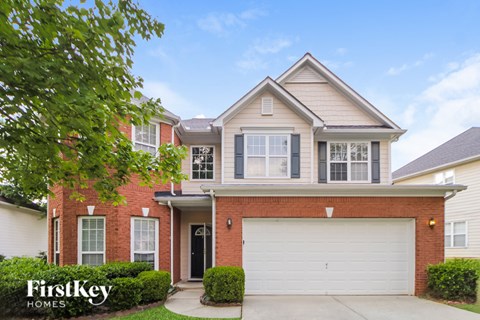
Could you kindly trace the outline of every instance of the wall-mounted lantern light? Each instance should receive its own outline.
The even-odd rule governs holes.
[[[428,226],[433,229],[436,224],[436,222],[434,218],[432,216],[428,222]]]
[[[229,229],[232,227],[233,222],[231,218],[229,218],[231,217],[227,218],[226,224]]]
[[[144,217],[148,217],[149,213],[149,208],[142,208],[142,214]]]
[[[90,216],[94,214],[95,206],[91,205],[89,206],[87,206],[88,215],[90,215]]]
[[[334,208],[332,207],[326,207],[325,209],[327,217],[327,218],[331,218],[333,214]]]

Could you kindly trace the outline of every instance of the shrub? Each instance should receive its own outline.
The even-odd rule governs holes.
[[[6,258],[6,256],[1,254],[0,255],[0,262],[3,262]]]
[[[75,280],[81,281],[80,283],[87,292],[93,286],[110,286],[110,281],[106,278],[106,274],[98,268],[84,265],[68,265],[70,266],[59,267],[47,270],[37,274],[38,279],[45,280],[45,286],[64,285],[70,282],[73,286]],[[52,307],[47,307],[46,312],[49,316],[54,318],[65,317],[69,317],[89,314],[95,311],[98,307],[93,305],[88,301],[90,297],[50,297],[44,298],[40,297],[38,292],[34,292],[35,300],[48,302],[52,303]],[[100,303],[104,297],[101,295],[93,300],[94,303]],[[55,304],[61,304],[63,300],[66,306],[63,308],[54,307]]]
[[[203,279],[204,286],[206,294],[215,302],[225,303],[232,302],[241,302],[243,301],[245,285],[245,276],[244,271],[241,267],[225,266],[220,267],[215,267],[206,270]]]
[[[166,298],[170,285],[171,278],[169,272],[161,271],[144,271],[139,274],[138,278],[141,282],[143,286],[142,295],[142,302],[146,303],[151,302],[163,300]]]
[[[150,271],[153,269],[151,264],[144,262],[111,262],[98,267],[96,267],[105,272],[108,279],[123,278],[127,277],[134,278],[138,276],[141,272],[146,271]]]
[[[27,298],[27,280],[31,280],[40,279],[37,275],[43,271],[56,268],[56,266],[47,264],[44,260],[36,258],[15,257],[1,262],[0,263],[0,319],[2,315],[30,316],[29,315],[41,314],[43,310],[35,308],[27,308],[27,303],[33,301],[33,298]]]
[[[116,278],[111,280],[112,288],[111,292],[108,298],[108,305],[111,310],[122,310],[131,308],[139,304],[142,298],[142,290],[143,288],[142,283],[139,279],[135,278]]]
[[[447,262],[435,265],[431,265],[427,268],[428,278],[428,285],[429,293],[434,297],[448,300],[472,302],[476,300],[476,292],[478,276],[476,268],[467,262],[463,261],[460,259],[456,259]]]

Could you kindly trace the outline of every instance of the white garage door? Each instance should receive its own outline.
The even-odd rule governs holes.
[[[414,294],[414,223],[412,219],[252,219],[243,219],[243,265],[246,276],[246,294],[327,294],[331,295],[364,294]]]

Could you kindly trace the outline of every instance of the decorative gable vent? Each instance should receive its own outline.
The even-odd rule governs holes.
[[[262,100],[262,115],[273,115],[273,98],[271,97],[263,97]]]

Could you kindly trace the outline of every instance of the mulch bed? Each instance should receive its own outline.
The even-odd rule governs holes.
[[[205,294],[203,294],[200,298],[200,303],[207,306],[220,307],[229,307],[242,306],[242,303],[237,302],[227,303],[218,303],[210,300],[210,298]]]

